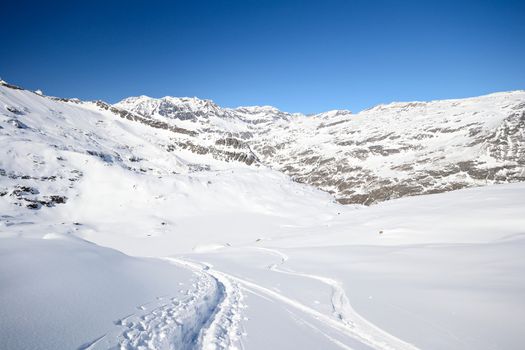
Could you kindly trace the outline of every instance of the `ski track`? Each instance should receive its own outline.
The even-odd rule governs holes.
[[[115,321],[116,329],[78,348],[84,350],[110,349],[119,350],[141,350],[152,349],[159,350],[224,349],[234,349],[230,345],[237,340],[235,331],[241,315],[237,312],[243,296],[230,283],[224,284],[212,275],[177,259],[168,259],[172,263],[176,263],[191,268],[196,275],[196,280],[192,283],[191,288],[185,291],[183,297],[159,296],[156,300],[137,306],[137,312]]]
[[[415,350],[417,347],[398,338],[377,327],[358,314],[351,306],[341,283],[333,279],[327,277],[285,270],[279,267],[283,265],[288,259],[287,255],[275,249],[256,247],[246,247],[267,252],[280,258],[279,264],[273,264],[267,267],[272,271],[316,280],[321,282],[330,286],[332,290],[332,295],[331,300],[333,312],[335,319],[324,314],[300,302],[275,291],[252,282],[221,272],[215,271],[216,274],[220,274],[225,278],[238,283],[249,290],[256,291],[271,298],[282,302],[311,316],[325,325],[346,335],[370,347],[380,350]],[[347,346],[322,332],[326,336],[332,341],[341,347],[348,348]]]
[[[194,349],[218,350],[243,348],[242,339],[242,333],[240,329],[241,314],[242,310],[245,306],[243,302],[244,297],[238,284],[219,271],[213,270],[210,265],[204,263],[200,264],[192,262],[179,258],[165,258],[170,262],[178,264],[197,272],[206,275],[214,281],[220,291],[221,299],[217,302],[213,311],[207,321],[201,328],[194,345]]]
[[[185,297],[175,297],[163,296],[154,301],[137,306],[137,312],[115,321],[117,329],[79,347],[83,350],[112,349],[118,350],[147,349],[197,349],[216,350],[244,348],[242,341],[241,321],[242,311],[245,307],[242,289],[272,300],[281,302],[312,317],[313,323],[304,319],[305,324],[321,333],[337,346],[347,349],[352,348],[314,325],[317,322],[370,348],[381,350],[416,350],[416,347],[399,339],[374,325],[362,317],[352,308],[341,283],[331,278],[282,269],[288,258],[286,254],[274,249],[258,247],[247,247],[265,252],[278,257],[281,262],[267,266],[270,271],[316,280],[329,286],[332,291],[331,302],[333,315],[329,316],[281,293],[252,282],[215,269],[209,263],[192,261],[182,258],[164,258],[169,262],[192,270],[197,276],[190,289],[184,291]]]

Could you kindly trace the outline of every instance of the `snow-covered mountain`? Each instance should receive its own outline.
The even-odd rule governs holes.
[[[369,204],[400,197],[441,192],[467,187],[525,180],[525,91],[516,91],[460,100],[384,104],[353,115],[350,111],[332,111],[310,116],[282,112],[272,107],[256,107],[222,108],[207,99],[165,97],[158,100],[144,96],[128,98],[112,106],[101,101],[90,102],[41,96],[3,83],[2,88],[3,97],[4,135],[13,137],[5,140],[11,144],[21,135],[43,142],[57,151],[67,149],[105,159],[109,163],[116,163],[131,170],[148,171],[159,173],[183,172],[224,167],[226,163],[265,166],[283,172],[296,181],[312,185],[333,195],[341,203]],[[16,172],[16,168],[5,167],[1,173]],[[127,139],[132,128],[133,140]],[[47,107],[30,108],[34,104]]]
[[[311,116],[285,113],[271,107],[242,107],[234,109],[220,108],[210,101],[168,97],[156,99],[146,97],[128,98],[114,106],[157,120],[170,120],[171,124],[196,132],[195,138],[173,141],[173,149],[187,149],[197,153],[209,153],[220,159],[232,160],[239,159],[248,163],[256,162],[286,173],[296,181],[309,184],[333,194],[341,203],[369,204],[405,196],[443,192],[466,187],[525,180],[525,91],[516,91],[466,99],[426,102],[394,103],[378,106],[354,115],[348,111],[332,111]],[[215,149],[218,145],[231,146],[243,155],[234,152],[229,155]]]
[[[192,98],[129,98],[117,104],[50,97],[1,82],[0,91],[0,349],[292,349],[521,349],[525,255],[524,183],[489,186],[387,201],[369,207],[336,203],[372,203],[400,197],[495,183],[523,181],[525,91],[502,93],[471,99],[380,106],[354,115],[347,111],[333,111],[312,116],[284,113],[272,107],[221,108],[211,102]]]

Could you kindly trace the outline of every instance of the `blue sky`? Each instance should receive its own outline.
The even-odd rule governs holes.
[[[125,97],[143,94],[155,97],[169,95],[208,98],[223,106],[256,105],[273,105],[285,111],[311,113],[334,109],[349,109],[356,112],[379,103],[404,100],[423,100],[465,97],[506,90],[525,89],[525,1],[354,1],[350,0],[298,1],[274,0],[212,1],[39,1],[9,0],[2,3],[2,39],[0,43],[0,78],[31,89],[41,88],[50,95],[115,102]]]

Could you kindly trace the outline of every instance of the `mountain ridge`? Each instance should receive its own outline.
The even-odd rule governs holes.
[[[334,194],[339,201],[346,204],[356,203],[367,204],[410,195],[441,192],[476,185],[525,180],[524,170],[525,160],[521,150],[524,143],[524,120],[525,91],[515,91],[494,93],[474,98],[405,102],[395,102],[379,105],[356,114],[343,110],[336,110],[309,116],[301,114],[291,114],[274,109],[258,110],[258,118],[255,123],[241,113],[242,109],[222,109],[228,118],[250,123],[243,134],[238,129],[222,130],[247,143],[263,163],[287,174],[297,181],[307,183]],[[450,157],[444,149],[431,151],[432,157],[426,159],[427,162],[442,163],[435,169],[425,169],[414,174],[411,162],[420,163],[425,161],[424,148],[432,145],[425,145],[424,139],[441,138],[445,148],[455,141],[458,155],[462,152],[472,153],[456,162],[446,160]],[[394,158],[395,154],[412,152],[412,158],[386,170],[397,173],[397,177],[413,177],[394,182],[387,174],[377,174],[374,168],[364,169],[359,162],[379,155],[385,163]],[[348,127],[353,123],[359,123],[376,130],[367,138],[345,137],[339,129],[347,130],[352,134],[363,132],[363,127]],[[403,139],[404,132],[394,126],[396,119],[408,130],[419,127],[418,133],[411,136],[421,142],[413,142]],[[328,151],[316,152],[316,148],[323,144],[339,147],[339,157],[333,158]],[[155,114],[130,105],[116,105],[150,116]],[[344,167],[345,160],[352,159],[357,160],[353,166]],[[512,135],[512,139],[501,141],[503,135]],[[318,139],[318,143],[312,145],[308,139]],[[381,124],[390,125],[390,129],[381,129]],[[295,136],[291,137],[280,130],[286,130]],[[438,179],[456,177],[447,182]],[[495,148],[499,148],[499,156],[495,156]],[[343,148],[354,147],[345,153]],[[321,135],[329,133],[328,140]],[[488,143],[487,147],[474,146]],[[176,113],[170,117],[177,119]],[[215,116],[222,118],[221,112]],[[462,124],[462,119],[470,121]],[[494,132],[503,133],[499,137]],[[203,132],[212,130],[211,126]]]
[[[79,133],[88,133],[94,136],[82,143],[83,153],[111,161],[134,171],[160,173],[185,172],[242,166],[269,167],[287,175],[297,182],[308,184],[331,194],[342,204],[372,204],[400,197],[449,191],[460,188],[500,183],[525,181],[525,91],[502,92],[466,99],[440,100],[425,102],[398,102],[382,105],[354,114],[345,110],[334,110],[310,116],[287,113],[270,106],[223,108],[208,100],[168,97],[156,99],[145,96],[127,98],[113,105],[102,101],[89,101],[45,96],[2,82],[3,96],[4,135],[8,144],[18,132],[26,133],[26,140],[35,140],[36,135],[28,130],[39,129],[41,142],[49,142],[45,137],[63,131],[53,137],[59,148],[71,149],[68,139]],[[134,139],[150,135],[135,146],[108,135],[126,133],[130,127],[142,129],[137,124],[154,129],[138,133]],[[33,104],[40,107],[40,98],[54,102],[39,111],[36,116],[55,128],[32,127]],[[122,149],[140,147],[146,140],[156,151],[152,154],[124,154]],[[107,123],[107,112],[122,121],[106,129],[97,127]],[[106,148],[101,149],[99,139],[113,139]],[[79,129],[82,119],[89,123],[86,130]],[[172,164],[167,169],[159,163]],[[12,127],[21,131],[6,132]],[[98,120],[93,126],[90,117]],[[45,147],[58,147],[50,144]]]

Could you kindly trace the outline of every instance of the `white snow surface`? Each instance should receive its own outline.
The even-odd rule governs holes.
[[[221,161],[206,154],[179,151],[167,153],[164,148],[174,133],[120,117],[94,103],[53,99],[27,91],[0,86],[0,325],[0,349],[458,349],[522,349],[525,328],[520,316],[525,313],[525,183],[503,184],[393,200],[368,207],[339,205],[329,194],[291,180],[286,175],[266,167]],[[271,107],[244,107],[237,109],[254,116]],[[195,105],[194,99],[179,99],[176,103]],[[336,112],[330,112],[322,118],[339,118]],[[202,108],[216,108],[207,101]]]

